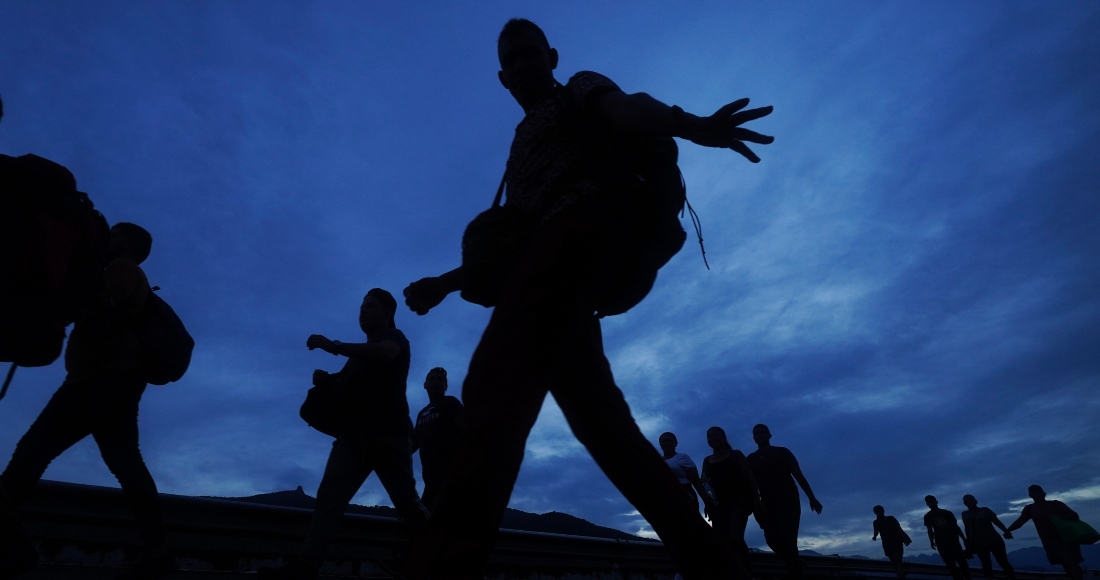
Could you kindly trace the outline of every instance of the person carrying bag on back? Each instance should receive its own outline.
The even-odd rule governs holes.
[[[503,184],[508,198],[472,222],[463,239],[463,266],[448,273],[414,282],[405,290],[406,304],[423,315],[456,290],[467,300],[496,308],[470,363],[462,393],[467,412],[467,434],[425,534],[411,542],[406,562],[412,578],[481,578],[522,462],[526,440],[547,393],[552,393],[575,434],[614,484],[652,525],[685,578],[731,578],[745,574],[732,550],[704,521],[663,460],[637,426],[604,356],[599,316],[623,313],[646,295],[658,269],[684,242],[676,213],[684,204],[672,137],[680,137],[705,146],[729,148],[755,162],[759,160],[743,142],[770,143],[772,139],[739,126],[771,113],[771,107],[743,111],[747,98],[725,106],[709,117],[697,117],[641,93],[627,94],[605,75],[580,71],[563,86],[553,78],[559,55],[536,24],[517,18],[506,23],[498,39],[499,79],[526,113],[516,130]]]
[[[122,222],[110,229],[108,259],[104,274],[104,287],[93,308],[74,325],[65,354],[66,379],[19,442],[8,465],[0,479],[14,503],[18,504],[29,495],[51,462],[62,453],[88,435],[93,437],[107,466],[116,477],[136,517],[145,550],[131,568],[118,577],[126,579],[160,578],[176,570],[174,555],[169,551],[155,483],[139,451],[138,420],[139,403],[149,381],[144,355],[147,305],[153,298],[149,284],[140,265],[149,255],[153,238],[146,230],[134,224]]]

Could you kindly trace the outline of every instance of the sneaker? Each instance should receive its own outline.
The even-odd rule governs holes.
[[[116,576],[116,580],[151,580],[164,577],[177,571],[174,553],[168,550],[163,550],[157,556],[147,551],[141,555],[127,571]]]

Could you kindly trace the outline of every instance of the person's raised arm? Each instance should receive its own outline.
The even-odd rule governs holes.
[[[1021,527],[1028,522],[1031,518],[1029,506],[1025,506],[1016,521],[1009,525],[1006,531],[1006,534],[1010,534]]]
[[[740,126],[745,123],[772,113],[772,106],[743,110],[749,103],[749,98],[740,99],[722,107],[711,116],[701,117],[685,112],[677,106],[669,106],[644,93],[627,94],[618,90],[609,90],[597,97],[596,108],[615,128],[644,135],[680,137],[702,146],[731,149],[755,164],[761,160],[745,143],[770,144],[775,139]]]
[[[823,511],[823,505],[818,501],[811,488],[807,480],[801,471],[799,464],[792,454],[791,459],[792,463],[791,472],[797,482],[806,494],[810,504],[811,510],[819,514]]]
[[[345,343],[331,340],[324,336],[315,334],[310,336],[307,340],[307,347],[311,350],[317,348],[334,355],[344,356],[355,359],[380,358],[387,361],[395,359],[401,353],[401,348],[396,342],[388,340],[376,342],[358,343]]]
[[[436,277],[427,277],[410,284],[403,292],[407,306],[419,315],[424,315],[440,303],[451,293],[462,289],[462,273],[461,266]]]

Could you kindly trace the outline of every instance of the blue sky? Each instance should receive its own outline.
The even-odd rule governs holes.
[[[143,223],[156,238],[146,272],[184,319],[198,342],[192,367],[182,382],[148,389],[141,408],[142,449],[162,492],[244,496],[302,485],[315,492],[330,442],[296,417],[313,368],[338,369],[336,358],[303,347],[310,332],[354,341],[358,300],[374,285],[399,293],[408,282],[457,265],[462,228],[492,199],[521,110],[496,80],[495,35],[508,17],[525,16],[541,24],[561,54],[559,81],[579,70],[598,70],[621,85],[703,115],[742,95],[776,110],[752,128],[777,137],[753,166],[731,152],[681,145],[690,198],[702,217],[711,271],[690,244],[666,268],[644,304],[604,323],[607,353],[639,423],[651,439],[670,429],[697,463],[706,455],[705,428],[720,424],[736,448],[752,451],[751,425],[769,423],[777,444],[792,448],[826,510],[818,517],[804,508],[801,546],[828,553],[882,555],[870,538],[871,505],[881,503],[916,535],[912,551],[929,552],[920,520],[928,492],[957,513],[966,492],[1010,520],[1033,482],[1064,498],[1094,524],[1100,521],[1100,199],[1100,67],[1100,5],[1085,2],[853,3],[552,3],[405,4],[365,3],[100,3],[4,2],[0,33],[0,92],[5,104],[0,153],[36,153],[67,165],[109,220]],[[632,532],[649,530],[573,438],[550,399],[531,437],[512,506],[533,512],[562,511]],[[453,298],[425,318],[403,311],[397,319],[414,346],[408,396],[414,411],[426,403],[421,380],[431,366],[447,366],[455,395],[489,311]],[[8,454],[64,376],[59,365],[21,371],[0,409],[0,454]],[[77,445],[49,467],[48,478],[114,486],[90,439]],[[389,503],[373,478],[355,499],[361,504]],[[1009,549],[1037,544],[1030,525]],[[749,544],[763,546],[760,530],[750,523]]]

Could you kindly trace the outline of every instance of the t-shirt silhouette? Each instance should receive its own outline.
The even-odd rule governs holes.
[[[996,514],[990,509],[986,507],[979,507],[979,508],[965,510],[961,515],[967,533],[967,537],[970,542],[982,545],[991,545],[996,544],[1002,539],[995,529],[993,522],[996,518]]]
[[[342,383],[344,400],[347,405],[349,435],[371,436],[386,435],[411,435],[412,427],[406,393],[406,384],[410,361],[410,345],[403,333],[392,327],[367,340],[369,344],[391,340],[399,346],[400,352],[393,360],[385,360],[381,357],[349,358],[337,379]]]
[[[596,97],[605,92],[619,89],[616,84],[606,77],[595,72],[583,71],[577,73],[564,85],[551,92],[545,99],[530,109],[516,129],[506,169],[507,197],[505,204],[545,219],[583,197],[599,190],[599,186],[589,177],[591,164],[597,162],[593,155],[590,131],[584,130],[585,120],[572,117],[588,113]]]
[[[697,466],[693,461],[686,453],[679,452],[664,461],[682,485],[689,485],[690,481],[687,476],[688,470],[694,469],[697,470]]]
[[[465,413],[464,407],[458,399],[452,396],[444,396],[440,400],[428,404],[418,414],[415,427],[419,442],[419,450],[425,479],[430,480],[437,475],[444,475],[452,463],[463,438],[462,419]]]
[[[785,447],[769,446],[753,452],[747,458],[759,488],[761,499],[764,504],[773,503],[799,501],[799,494],[793,476],[794,469],[797,465],[797,461],[792,453]]]
[[[714,491],[716,502],[720,505],[731,505],[737,503],[752,506],[752,497],[751,486],[745,477],[741,465],[744,455],[738,450],[734,449],[727,457],[719,461],[703,460],[703,477],[707,480]]]
[[[874,530],[880,535],[884,551],[888,553],[900,551],[904,542],[909,540],[908,536],[901,527],[897,519],[893,516],[884,516],[874,520],[873,524]]]
[[[959,549],[960,529],[959,531],[957,520],[953,513],[943,508],[933,508],[924,517],[924,522],[925,526],[933,531],[933,535],[939,550],[954,549]]]

